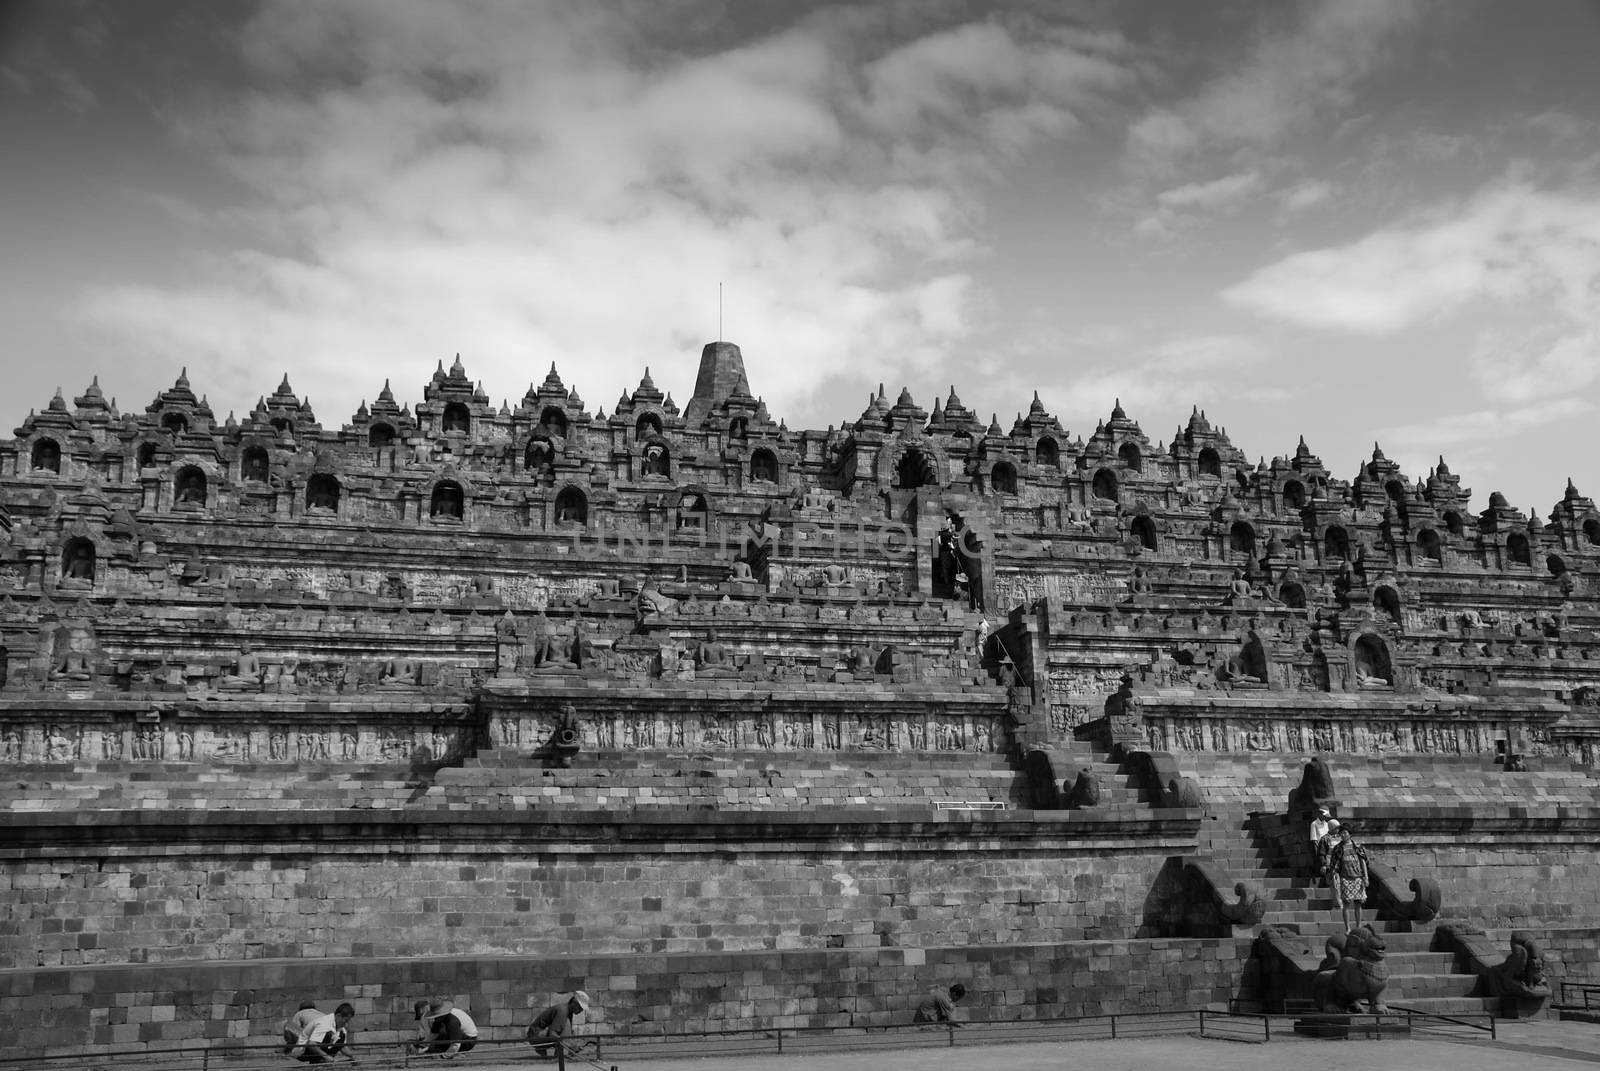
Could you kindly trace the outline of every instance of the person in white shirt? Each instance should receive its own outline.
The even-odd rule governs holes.
[[[351,1062],[357,1062],[349,1047],[348,1036],[348,1026],[354,1016],[353,1006],[348,1003],[341,1003],[334,1012],[323,1015],[311,1022],[301,1034],[291,1055],[300,1062],[313,1063],[332,1063],[335,1055],[342,1055]]]

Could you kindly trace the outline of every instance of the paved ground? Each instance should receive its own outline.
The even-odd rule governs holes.
[[[1318,1040],[1275,1032],[1270,1043],[1250,1043],[1189,1035],[1154,1039],[958,1044],[952,1047],[886,1048],[687,1057],[623,1055],[605,1057],[599,1065],[569,1060],[570,1071],[591,1071],[595,1067],[632,1071],[803,1071],[816,1067],[836,1071],[1061,1071],[1065,1067],[1091,1067],[1098,1071],[1141,1071],[1145,1069],[1201,1067],[1242,1071],[1284,1071],[1295,1067],[1314,1071],[1353,1071],[1376,1068],[1410,1071],[1496,1071],[1600,1066],[1600,1025],[1550,1021],[1499,1023],[1497,1040],[1394,1039],[1388,1040]],[[451,1062],[412,1061],[411,1068],[470,1068],[474,1071],[526,1071],[555,1068],[554,1060],[538,1060],[526,1051],[479,1052]]]

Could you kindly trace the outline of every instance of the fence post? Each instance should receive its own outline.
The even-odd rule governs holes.
[[[1271,1030],[1270,1017],[1264,1014],[1262,1018],[1264,1029],[1264,1041],[1271,1042]]]
[[[783,1051],[783,1035],[782,1030],[780,1027],[776,1032],[777,1046],[777,1050],[780,1055]]]
[[[566,1067],[566,1043],[564,1038],[557,1038],[556,1050],[558,1071],[565,1071]]]
[[[1111,1031],[1111,1037],[1113,1040],[1117,1039],[1117,1016],[1113,1013],[1110,1017]]]
[[[1492,1011],[1489,1015],[1489,1027],[1491,1035],[1491,1040],[1497,1040],[1495,1017]]]
[[[954,1047],[954,1032],[955,1026],[952,1020],[946,1020],[948,1043],[948,1047]]]
[[[1201,1008],[1198,1012],[1199,1022],[1199,1034],[1202,1038],[1205,1037],[1205,1009]]]

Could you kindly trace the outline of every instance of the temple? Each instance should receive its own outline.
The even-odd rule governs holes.
[[[1163,443],[1117,406],[1091,432],[1069,433],[1036,395],[1008,426],[944,398],[875,392],[849,426],[791,431],[754,393],[738,346],[709,344],[683,408],[645,373],[609,410],[592,411],[554,367],[514,405],[493,405],[459,360],[439,364],[413,406],[383,387],[341,427],[325,427],[285,379],[242,419],[219,419],[185,373],[140,411],[122,412],[94,382],[70,402],[59,392],[0,442],[0,801],[5,810],[0,1002],[23,1054],[269,1041],[303,997],[352,1001],[366,1037],[406,1037],[417,992],[460,994],[488,1032],[516,1033],[548,989],[586,989],[602,1033],[904,1023],[928,987],[963,981],[972,1018],[1010,1020],[1178,1008],[1353,1006],[1362,999],[1439,1012],[1547,1015],[1552,982],[1596,977],[1600,923],[1596,761],[1600,731],[1600,510],[1573,485],[1545,516],[1474,498],[1446,463],[1407,475],[1377,447],[1340,478],[1305,444],[1256,463],[1198,408]],[[1307,823],[1322,805],[1357,832],[1373,860],[1364,929],[1349,933],[1311,869]],[[1340,958],[1386,963],[1388,995],[1338,989]]]

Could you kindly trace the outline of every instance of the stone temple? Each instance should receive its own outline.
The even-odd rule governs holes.
[[[285,380],[242,420],[220,420],[184,374],[139,412],[121,412],[96,385],[30,413],[0,449],[0,1011],[22,1053],[267,1043],[302,999],[353,1003],[362,1041],[404,1038],[416,994],[452,994],[492,1037],[516,1037],[549,993],[586,989],[599,1033],[902,1024],[928,988],[963,981],[972,1019],[1015,1020],[1224,1005],[1284,1009],[1351,1004],[1322,958],[1384,965],[1389,1006],[1549,1016],[1555,982],[1596,977],[1599,939],[1600,510],[1573,485],[1547,515],[1523,516],[1496,493],[1480,504],[1447,465],[1408,475],[1376,449],[1341,479],[1304,443],[1256,464],[1198,409],[1163,445],[1118,406],[1089,434],[1069,434],[1037,398],[1007,427],[948,396],[928,407],[880,390],[848,427],[791,431],[754,394],[737,346],[707,345],[692,396],[681,408],[645,374],[609,411],[592,411],[554,368],[514,406],[494,406],[457,359],[402,405],[388,385],[341,427],[325,427]],[[1370,855],[1369,900],[1355,939],[1313,875],[1307,823],[1319,804],[1355,830]]]

